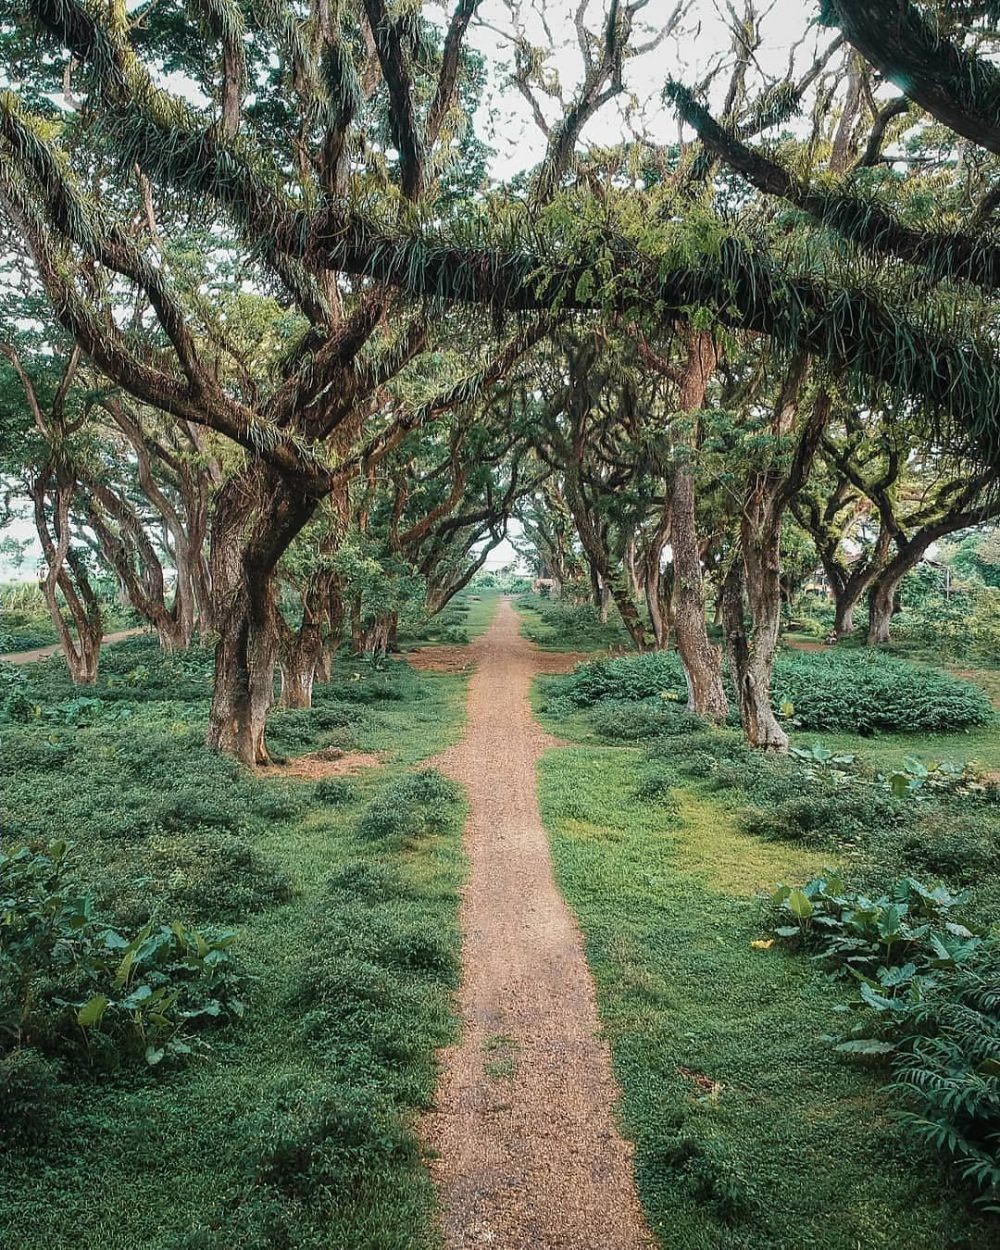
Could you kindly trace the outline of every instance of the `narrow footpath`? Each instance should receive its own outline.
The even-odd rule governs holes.
[[[441,1197],[445,1241],[450,1250],[489,1246],[502,1250],[637,1250],[654,1245],[640,1210],[633,1177],[631,1145],[623,1140],[613,1118],[620,1096],[612,1074],[609,1050],[600,1033],[594,991],[577,926],[557,889],[536,795],[536,762],[551,741],[533,719],[528,696],[532,678],[547,659],[520,635],[516,610],[504,599],[488,631],[469,647],[476,668],[470,680],[466,738],[437,761],[442,770],[468,788],[471,808],[465,839],[469,876],[462,904],[463,963],[461,1042],[446,1052],[436,1108],[423,1121]]]
[[[0,654],[0,661],[13,664],[23,664],[39,662],[63,651],[61,644],[53,644],[21,652]],[[146,627],[139,626],[106,634],[102,640],[102,647],[107,646],[137,635],[146,632]]]

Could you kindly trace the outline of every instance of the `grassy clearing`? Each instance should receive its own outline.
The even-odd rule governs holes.
[[[416,628],[401,633],[401,641],[404,648],[439,644],[462,645],[483,633],[489,625],[503,592],[497,587],[478,587],[474,585],[456,595],[442,611]]]
[[[655,800],[636,797],[640,758],[635,748],[574,746],[544,756],[540,770],[542,814],[552,839],[559,884],[580,921],[624,1098],[624,1128],[637,1144],[637,1172],[642,1200],[663,1244],[691,1250],[780,1250],[813,1243],[840,1250],[864,1246],[918,1250],[987,1244],[987,1228],[942,1184],[935,1159],[901,1138],[875,1075],[846,1063],[823,1039],[837,1029],[846,994],[824,983],[807,961],[750,944],[766,935],[765,909],[754,893],[778,880],[803,878],[823,864],[824,853],[740,835],[730,812],[707,796],[683,788]]]
[[[793,744],[856,756],[846,768],[818,751],[805,760],[767,758],[746,748],[736,729],[710,729],[659,692],[667,678],[646,672],[653,661],[631,659],[536,682],[534,703],[547,729],[573,744],[542,759],[540,799],[562,890],[579,918],[624,1097],[624,1127],[636,1142],[641,1197],[665,1245],[762,1250],[817,1244],[845,1250],[866,1246],[919,1250],[989,1244],[996,1230],[932,1149],[898,1124],[899,1099],[884,1091],[887,1065],[837,1054],[834,1045],[858,1018],[850,980],[833,983],[808,959],[769,942],[776,920],[765,895],[779,882],[802,884],[828,866],[842,868],[854,884],[876,896],[902,875],[973,888],[968,917],[990,927],[1000,904],[1000,816],[994,796],[958,780],[895,797],[887,778],[908,756],[995,768],[1000,745],[994,724],[964,732],[888,734],[797,732]],[[904,677],[922,699],[929,688],[920,665]],[[988,1093],[983,1094],[980,1112],[988,1125]],[[964,673],[986,689],[983,672]],[[848,682],[843,699],[858,697]]]
[[[309,783],[251,778],[203,749],[209,658],[198,653],[168,658],[143,638],[107,654],[95,705],[82,706],[55,662],[28,672],[23,693],[40,708],[37,718],[0,726],[5,760],[5,830],[9,839],[68,836],[76,843],[78,875],[117,924],[155,914],[233,928],[237,960],[249,982],[249,1009],[244,1022],[214,1034],[209,1055],[167,1072],[132,1064],[98,1074],[77,1057],[58,1054],[52,1132],[37,1146],[0,1151],[0,1246],[29,1250],[72,1244],[90,1250],[248,1250],[259,1247],[416,1250],[436,1244],[431,1225],[434,1197],[413,1132],[413,1117],[431,1098],[435,1080],[434,1053],[453,1033],[450,997],[458,969],[457,901],[463,804],[453,787],[433,773],[413,779],[412,769],[460,736],[465,682],[454,676],[418,674],[397,662],[378,672],[346,660],[318,695],[315,710],[275,716],[273,747],[288,756],[329,744],[385,753],[385,766],[356,778]],[[406,819],[379,821],[386,809]]]

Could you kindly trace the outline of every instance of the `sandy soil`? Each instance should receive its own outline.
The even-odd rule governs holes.
[[[382,755],[357,752],[345,752],[337,748],[323,748],[315,752],[289,760],[286,764],[275,765],[260,770],[260,775],[276,777],[288,777],[313,781],[331,777],[351,776],[382,763]]]
[[[416,648],[406,653],[404,658],[417,670],[434,672],[457,673],[465,672],[472,666],[474,659],[469,646],[440,645]]]
[[[653,1245],[640,1210],[633,1179],[631,1146],[621,1138],[614,1119],[619,1094],[612,1074],[608,1047],[600,1035],[594,992],[577,928],[554,883],[550,854],[536,800],[536,761],[550,741],[532,719],[528,698],[532,676],[548,660],[520,636],[516,612],[503,600],[490,629],[469,648],[477,667],[470,681],[466,738],[436,763],[469,790],[471,811],[464,841],[471,869],[462,904],[464,978],[459,1002],[463,1025],[461,1043],[443,1053],[443,1072],[436,1108],[424,1118],[423,1131],[442,1199],[444,1235],[449,1250],[490,1246],[500,1250],[636,1250]]]
[[[16,664],[22,664],[38,662],[62,651],[62,646],[57,644],[22,652],[0,654],[0,661]],[[144,627],[137,627],[115,632],[104,635],[102,646],[110,645],[145,632]]]

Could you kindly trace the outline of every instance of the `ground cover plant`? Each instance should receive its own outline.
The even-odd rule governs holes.
[[[0,1031],[0,1242],[26,1250],[63,1243],[70,1228],[76,1245],[105,1248],[376,1247],[431,1246],[432,1193],[413,1131],[413,1117],[434,1091],[434,1050],[453,1035],[450,995],[457,975],[456,915],[462,799],[453,786],[421,763],[458,734],[463,681],[455,676],[420,674],[392,659],[377,669],[346,657],[310,711],[275,716],[273,752],[292,757],[326,746],[383,754],[385,764],[357,776],[305,782],[254,776],[202,746],[211,656],[197,649],[172,657],[140,638],[109,650],[86,714],[69,715],[75,693],[57,660],[23,670],[15,686],[23,697],[0,723],[5,772],[0,941],[5,975]],[[7,978],[12,959],[26,976]]]
[[[669,654],[597,661],[537,682],[537,704],[547,729],[579,745],[547,755],[541,770],[541,800],[561,883],[581,922],[626,1099],[625,1122],[637,1140],[642,1197],[662,1230],[692,1245],[779,1246],[809,1236],[817,1191],[838,1218],[814,1232],[828,1244],[936,1245],[925,1178],[950,1167],[958,1204],[946,1217],[956,1248],[987,1234],[976,1204],[995,1201],[996,1077],[988,1065],[996,1037],[995,954],[986,938],[1000,901],[1000,803],[993,777],[999,750],[993,726],[957,732],[794,734],[788,757],[768,757],[747,747],[736,730],[709,726],[677,702],[677,668]],[[874,938],[833,928],[814,896],[825,878],[855,916],[873,915]],[[892,1158],[897,1194],[864,1187],[853,1167],[871,1150]],[[781,1131],[796,1144],[799,1164],[772,1178],[769,1141]],[[906,688],[935,690],[940,675],[911,664]],[[830,982],[833,947],[854,975]],[[925,954],[917,959],[904,937],[913,930]],[[795,657],[792,664],[800,681],[813,657]],[[852,698],[836,665],[833,678],[844,699]],[[839,879],[819,872],[829,862],[841,866]],[[808,1140],[821,1124],[823,1146]],[[983,707],[975,689],[969,705]]]

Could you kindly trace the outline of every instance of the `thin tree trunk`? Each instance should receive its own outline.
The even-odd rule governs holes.
[[[674,568],[674,628],[677,646],[686,677],[689,710],[716,722],[723,722],[728,710],[728,703],[723,685],[721,652],[709,639],[706,619],[704,582],[696,517],[695,477],[687,459],[693,450],[693,437],[674,471],[670,492],[671,538]],[[679,406],[683,412],[696,413],[703,407],[708,383],[717,362],[717,351],[710,335],[704,332],[691,332],[688,342],[688,354],[680,387]]]
[[[282,644],[280,662],[280,706],[287,709],[298,708],[311,708],[313,687],[318,667],[323,659],[323,645],[322,630],[319,621],[304,622],[297,631],[289,631],[293,636]]]
[[[789,738],[775,716],[771,704],[771,691],[773,666],[780,630],[780,591],[775,574],[778,559],[777,540],[772,538],[767,550],[759,553],[759,564],[755,558],[748,569],[738,553],[723,584],[722,605],[732,680],[735,688],[742,726],[749,744],[766,750],[787,751]],[[747,595],[746,575],[752,569],[755,583],[750,594],[750,627],[746,619]]]

